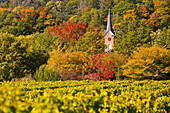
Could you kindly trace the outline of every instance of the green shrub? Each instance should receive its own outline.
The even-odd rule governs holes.
[[[57,81],[61,80],[61,78],[57,71],[54,71],[50,69],[45,65],[40,66],[39,68],[34,75],[35,79],[38,81]]]

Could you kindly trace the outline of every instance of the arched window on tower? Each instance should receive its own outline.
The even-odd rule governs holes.
[[[112,50],[111,45],[112,44],[108,44],[108,51],[111,51]]]

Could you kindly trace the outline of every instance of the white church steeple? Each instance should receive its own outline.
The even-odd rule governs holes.
[[[113,50],[114,42],[114,38],[115,32],[112,27],[111,17],[111,13],[109,8],[107,23],[107,29],[105,30],[104,31],[105,45],[106,45],[105,52],[109,52]]]

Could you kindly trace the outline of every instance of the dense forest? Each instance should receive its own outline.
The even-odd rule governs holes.
[[[46,81],[50,80],[53,81],[62,79],[63,80],[77,80],[88,79],[92,80],[119,79],[169,79],[170,67],[170,27],[170,1],[168,0],[0,0],[0,80],[12,80],[18,78],[22,79],[34,76],[37,81]],[[115,31],[115,43],[113,52],[109,53],[104,53],[104,28],[106,30],[108,10],[111,9],[111,17],[113,28]]]

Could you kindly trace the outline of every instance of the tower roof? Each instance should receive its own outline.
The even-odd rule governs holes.
[[[104,36],[109,30],[114,34],[115,34],[113,29],[112,26],[111,17],[110,10],[109,8],[108,17],[107,24],[107,28],[108,29],[104,30]]]

